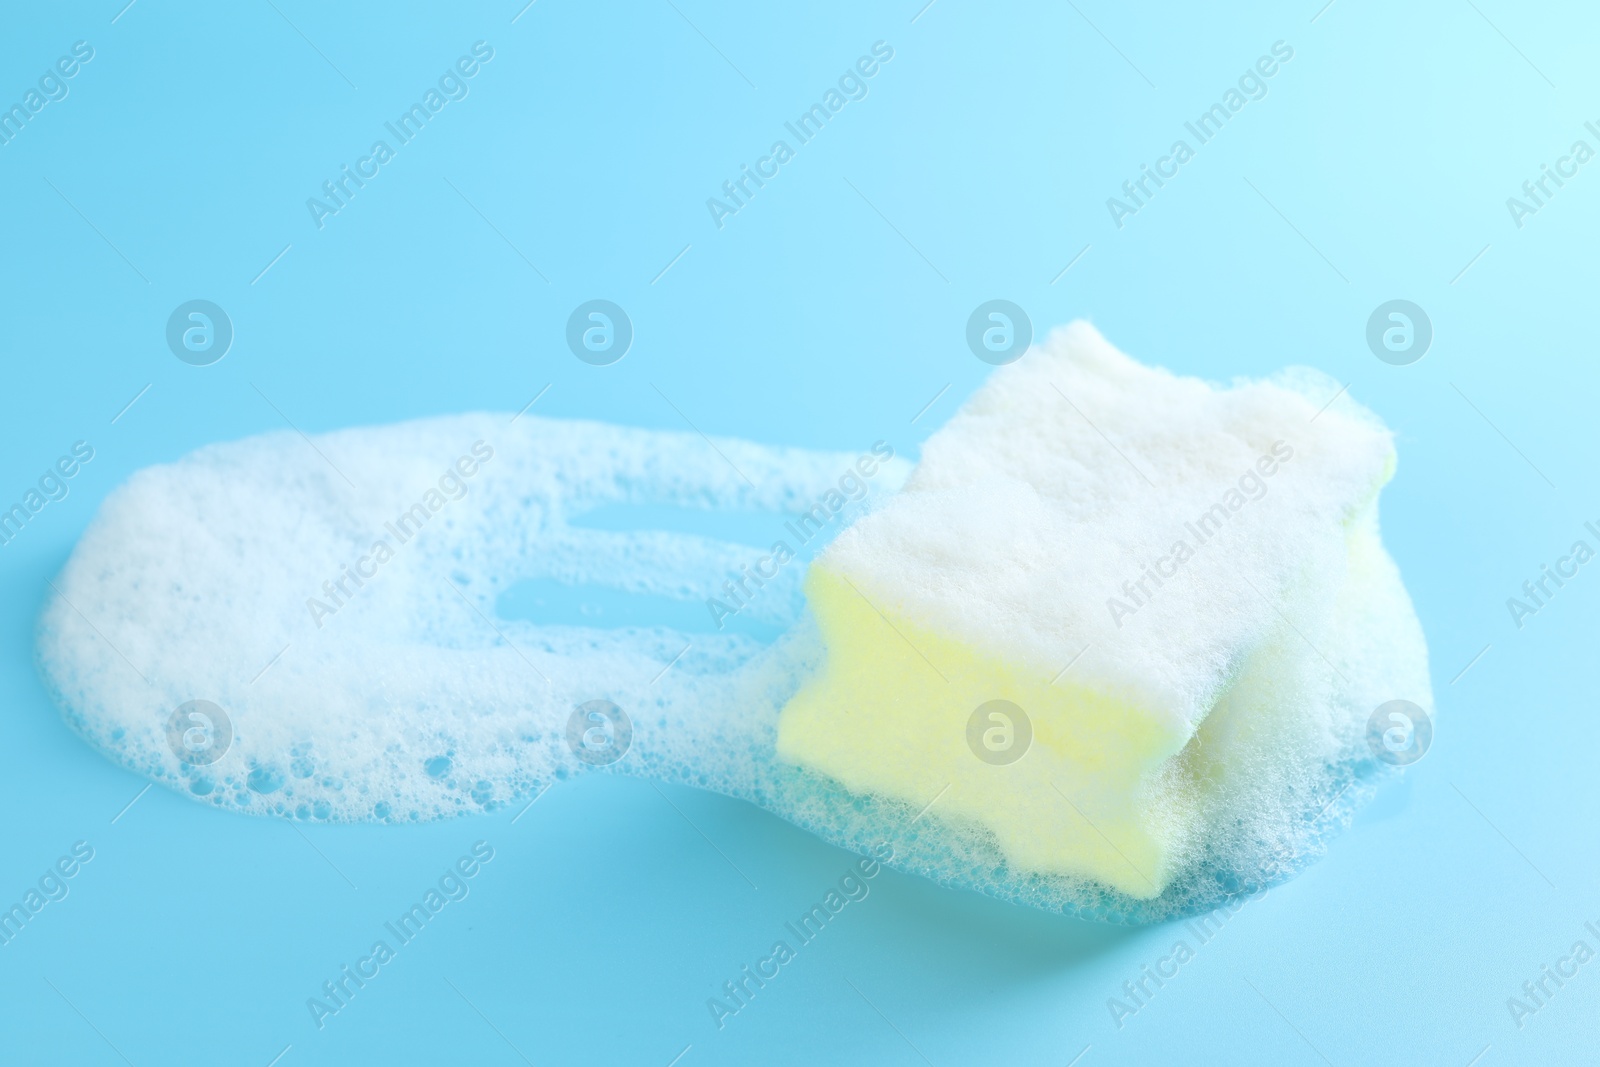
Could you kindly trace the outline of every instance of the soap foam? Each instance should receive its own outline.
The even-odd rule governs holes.
[[[39,619],[40,671],[70,726],[114,760],[196,800],[230,810],[308,820],[405,822],[505,808],[582,769],[565,736],[574,707],[596,699],[614,702],[632,718],[632,749],[605,769],[691,785],[746,799],[863,855],[888,840],[899,868],[1008,900],[1110,921],[1147,921],[1201,908],[1284,877],[1313,858],[1387,769],[1371,760],[1359,727],[1376,704],[1402,694],[1429,707],[1423,635],[1369,514],[1346,564],[1364,577],[1343,582],[1338,609],[1316,637],[1334,672],[1333,692],[1313,706],[1274,703],[1269,688],[1222,685],[1218,676],[1167,663],[1152,683],[1131,661],[1119,665],[1127,685],[1171,696],[1167,706],[1228,760],[1207,772],[1238,777],[1225,811],[1206,813],[1211,832],[1188,849],[1182,873],[1156,899],[1140,900],[1090,879],[1018,869],[983,829],[893,796],[851,793],[832,778],[776,757],[779,712],[822,667],[828,654],[801,594],[802,564],[779,568],[740,613],[788,631],[769,647],[741,633],[543,625],[496,616],[498,596],[524,578],[596,585],[699,603],[717,597],[767,549],[663,530],[611,531],[583,527],[584,514],[616,503],[773,512],[773,538],[799,547],[782,522],[833,494],[861,457],[579,422],[473,413],[313,436],[280,432],[200,449],[174,463],[143,469],[108,498],[60,575]],[[209,766],[179,760],[168,728],[174,709],[196,699],[224,708],[234,733],[227,753]],[[1082,456],[1063,445],[1040,470],[1068,492],[1104,493],[1084,474],[1120,457]],[[867,479],[866,499],[845,502],[838,525],[873,512],[908,476],[898,458]],[[1260,672],[1304,664],[1304,651],[1252,614]],[[984,457],[956,457],[918,487],[929,497],[990,478]],[[1257,431],[1217,463],[1230,478],[1272,442]],[[1153,476],[1170,477],[1154,439],[1131,457]],[[1344,399],[1317,420],[1376,423]],[[1175,439],[1193,430],[1180,406],[1159,413]],[[1119,443],[1139,427],[1133,420],[1099,427]],[[1299,379],[1300,394],[1333,396],[1325,380]],[[1206,694],[1221,690],[1252,706],[1206,705]],[[1119,582],[1137,553],[1105,561]],[[1150,534],[1130,525],[1129,544],[1144,550]],[[1200,761],[1208,754],[1192,743],[1180,759]],[[1004,412],[968,409],[1003,426]],[[1087,412],[1104,398],[1075,397]]]
[[[1346,521],[1371,502],[1393,465],[1389,431],[1352,402],[1317,413],[1339,386],[1325,382],[1314,397],[1274,382],[1246,382],[1225,390],[1134,362],[1081,322],[994,375],[961,411],[928,441],[904,497],[838,538],[823,562],[852,576],[866,598],[1053,676],[1086,645],[1070,676],[1192,728],[1204,717],[1248,651],[1280,623],[1279,607],[1306,578],[1343,572]],[[1182,540],[1195,552],[1190,578],[1126,590]],[[1261,499],[1252,500],[1237,487],[1250,474],[1261,486]],[[1279,473],[1262,477],[1257,466],[1264,458]]]
[[[1378,535],[1376,496],[1395,468],[1390,432],[1333,382],[1307,371],[1222,388],[1136,363],[1080,322],[996,373],[927,444],[904,492],[846,531],[817,559],[807,589],[830,652],[824,668],[783,712],[778,753],[859,792],[918,806],[936,796],[940,821],[992,842],[984,859],[1050,882],[1056,877],[1109,887],[1122,915],[1196,905],[1221,885],[1258,883],[1303,861],[1320,835],[1312,824],[1355,795],[1366,720],[1375,705],[1399,695],[1431,708],[1421,631]],[[961,736],[972,709],[995,699],[1012,700],[1032,716],[1032,748],[1000,775]]]
[[[705,603],[767,551],[683,533],[583,528],[584,514],[607,505],[669,505],[688,509],[770,511],[774,540],[784,536],[783,513],[798,513],[837,488],[858,456],[784,449],[579,422],[467,414],[302,438],[283,432],[202,448],[175,463],[144,469],[108,498],[58,579],[40,620],[39,649],[43,672],[72,727],[114,759],[211,804],[252,813],[335,820],[417,820],[492,808],[539,789],[579,766],[564,738],[571,709],[594,698],[614,701],[637,722],[635,750],[624,769],[666,762],[700,763],[693,750],[743,683],[735,668],[784,658],[741,633],[547,626],[495,617],[497,597],[519,579],[546,579]],[[197,698],[217,703],[232,721],[231,751],[214,765],[194,766],[177,759],[166,730],[173,708]],[[747,617],[787,627],[801,615],[800,564],[780,569],[741,611]],[[879,495],[898,486],[907,467],[895,459],[867,483]]]

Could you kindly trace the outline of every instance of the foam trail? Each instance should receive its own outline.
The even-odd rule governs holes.
[[[793,673],[805,641],[792,639],[773,651],[738,633],[548,626],[496,617],[496,598],[520,579],[550,579],[702,603],[771,551],[683,533],[586,529],[582,516],[605,505],[670,505],[687,509],[769,511],[772,537],[797,542],[782,523],[833,490],[844,507],[833,528],[862,506],[836,491],[858,457],[719,441],[720,455],[697,436],[482,414],[319,435],[312,446],[289,432],[203,448],[175,463],[141,471],[109,498],[58,579],[40,622],[39,647],[44,674],[73,728],[119,762],[211,804],[253,813],[336,820],[418,820],[495,807],[540,788],[578,765],[563,735],[573,706],[596,698],[614,701],[638,723],[628,767],[657,768],[692,751],[702,731],[749,733],[757,717],[733,714],[745,677]],[[168,743],[172,709],[197,698],[224,708],[234,730],[229,753],[215,764],[185,764]],[[752,596],[743,614],[788,627],[801,613],[796,560]],[[851,476],[849,490],[892,491],[906,473],[895,460],[868,479]]]

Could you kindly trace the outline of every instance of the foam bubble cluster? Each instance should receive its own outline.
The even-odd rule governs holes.
[[[1405,598],[1377,536],[1376,496],[1395,468],[1391,434],[1355,404],[1320,410],[1342,391],[1333,383],[1244,382],[1225,390],[1138,364],[1081,323],[996,374],[927,445],[906,490],[842,534],[813,566],[806,590],[829,652],[825,667],[783,712],[779,754],[836,778],[851,790],[920,804],[935,796],[942,817],[988,835],[1011,867],[1094,881],[1144,902],[1163,897],[1201,868],[1255,869],[1305,852],[1305,830],[1285,800],[1320,797],[1346,753],[1360,754],[1368,717],[1392,685],[1427,701],[1426,653],[1407,604],[1371,634],[1348,632],[1351,616]]]
[[[890,843],[897,867],[1010,900],[1105,920],[1142,921],[1207,906],[1282,878],[1316,856],[1386,769],[1372,759],[1362,729],[1374,706],[1401,696],[1431,709],[1423,637],[1397,572],[1377,539],[1375,493],[1388,472],[1388,436],[1370,415],[1343,397],[1302,434],[1301,483],[1253,504],[1230,548],[1217,544],[1134,609],[1144,649],[1108,645],[1076,666],[1178,738],[1131,793],[1175,826],[1158,887],[1127,885],[1088,862],[1039,860],[1007,838],[1005,805],[933,804],[938,783],[863,778],[820,746],[788,745],[795,704],[832,672],[842,654],[807,576],[809,555],[850,527],[809,572],[852,575],[891,618],[922,620],[992,660],[1060,668],[1083,644],[1082,605],[1119,595],[1170,533],[1286,435],[1279,422],[1311,416],[1339,387],[1311,375],[1226,390],[1166,375],[1180,396],[1140,407],[1119,371],[1079,329],[1004,367],[939,436],[904,492],[909,466],[885,443],[842,454],[571,421],[477,413],[313,436],[277,433],[209,447],[138,473],[107,499],[57,580],[39,621],[40,670],[71,727],[114,760],[201,802],[242,812],[329,821],[418,821],[521,804],[558,779],[592,768],[679,782],[746,799],[864,855]],[[506,596],[525,583],[601,589],[698,613],[699,626],[515,618]],[[665,514],[757,517],[741,540],[684,531]],[[1100,383],[1053,412],[1025,403],[1053,373]],[[856,763],[915,758],[921,749],[863,730]],[[1058,563],[1046,584],[1006,583],[1005,557]],[[1035,706],[1033,727],[1041,745],[1076,721]],[[1230,571],[1259,580],[1264,610],[1227,582]],[[941,565],[965,543],[989,571]],[[1126,478],[1159,483],[1134,512]],[[1083,414],[1098,424],[1095,440],[1059,427]],[[946,728],[932,712],[912,728],[930,736]],[[1018,796],[1020,777],[990,783]]]

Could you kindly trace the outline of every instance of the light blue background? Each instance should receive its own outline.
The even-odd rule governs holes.
[[[1519,632],[1504,602],[1600,516],[1595,474],[1594,237],[1600,213],[1600,163],[1590,164],[1519,230],[1504,202],[1600,118],[1592,9],[1488,0],[1305,3],[988,5],[962,1],[721,6],[702,0],[578,3],[407,5],[340,11],[298,0],[217,5],[113,1],[8,10],[0,38],[0,100],[10,103],[80,38],[96,56],[0,154],[5,417],[0,422],[0,497],[9,505],[77,438],[94,444],[96,459],[0,555],[0,899],[16,899],[77,839],[97,855],[0,956],[0,1061],[47,1064],[608,1063],[1016,1063],[1457,1064],[1591,1062],[1600,962],[1590,963],[1519,1031],[1505,1002],[1599,920],[1594,642],[1600,575],[1586,570]],[[1434,748],[1306,873],[1245,908],[1119,1031],[1105,1003],[1184,931],[1101,927],[1012,907],[889,872],[720,1032],[704,1002],[834,882],[852,858],[745,804],[670,787],[601,775],[558,787],[528,810],[418,827],[306,827],[218,814],[157,787],[123,811],[145,784],[78,743],[51,708],[32,665],[31,629],[47,585],[105,494],[133,471],[204,444],[283,427],[282,413],[307,432],[473,409],[516,411],[548,383],[538,413],[682,429],[660,388],[705,432],[845,450],[885,437],[908,455],[986,375],[962,340],[968,312],[995,296],[1019,302],[1040,331],[1083,315],[1139,359],[1221,379],[1305,362],[1334,376],[1396,428],[1402,464],[1383,501],[1384,526],[1429,636],[1440,719]],[[464,903],[454,904],[319,1033],[304,1004],[478,838],[497,849]],[[304,203],[480,38],[496,55],[453,102],[320,232]],[[704,203],[880,38],[896,53],[854,101],[721,231]],[[1140,214],[1116,229],[1104,203],[1279,39],[1295,56]],[[593,296],[622,303],[638,331],[631,353],[609,369],[580,364],[562,342],[567,313]],[[238,333],[231,353],[209,369],[183,365],[163,344],[167,314],[197,296],[226,307]],[[1396,296],[1424,306],[1437,334],[1421,363],[1388,367],[1364,345],[1368,313]]]

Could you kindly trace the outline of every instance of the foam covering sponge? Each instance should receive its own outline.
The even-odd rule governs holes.
[[[1395,467],[1390,433],[1354,404],[1318,412],[1337,387],[1310,397],[1292,381],[1243,383],[1226,390],[1140,365],[1079,324],[995,375],[928,443],[904,493],[842,534],[814,565],[805,587],[828,649],[827,664],[783,712],[778,752],[860,791],[925,804],[992,837],[1008,863],[1026,871],[1094,880],[1135,898],[1154,899],[1246,825],[1257,835],[1232,847],[1300,851],[1292,814],[1363,737],[1370,704],[1346,696],[1378,679],[1414,700],[1426,698],[1425,650],[1408,605],[1368,639],[1353,620],[1403,596],[1377,537],[1376,499]]]
[[[402,822],[521,807],[558,779],[593,769],[679,783],[747,799],[842,846],[942,883],[1088,918],[1137,923],[1204,908],[1286,877],[1314,858],[1391,768],[1373,759],[1364,730],[1374,707],[1400,697],[1432,711],[1423,633],[1377,530],[1377,493],[1395,469],[1391,434],[1332,381],[1310,371],[1224,388],[1139,365],[1078,323],[996,372],[909,465],[886,443],[837,454],[527,415],[469,414],[312,435],[279,432],[212,446],[137,473],[107,499],[44,599],[37,640],[42,677],[70,726],[109,757],[198,802],[233,811],[301,820]],[[508,610],[528,581],[544,589],[593,589],[684,608],[663,625]],[[618,723],[580,717],[596,705],[628,717],[604,760],[584,750],[592,733]],[[755,535],[682,519],[765,521]]]

